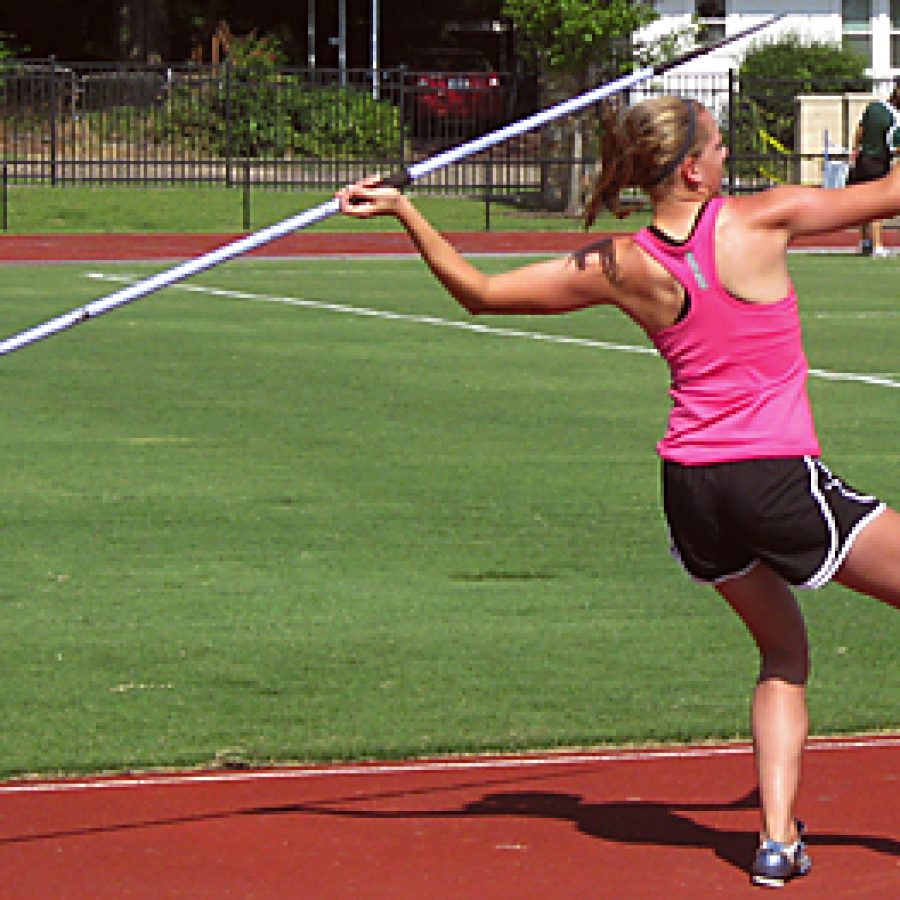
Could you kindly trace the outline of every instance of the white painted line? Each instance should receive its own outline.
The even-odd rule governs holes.
[[[824,312],[807,314],[809,318],[825,320],[830,319],[850,319],[863,320],[893,318],[900,316],[900,310],[881,310],[879,311],[857,311],[835,312]]]
[[[824,380],[862,383],[877,386],[892,388],[896,389],[900,387],[900,381],[875,374],[846,373],[810,368],[809,373],[810,376]]]
[[[440,317],[414,315],[370,308],[296,298],[214,288],[188,284],[178,284],[169,288],[183,291],[225,298],[286,305],[339,313],[356,316],[450,328],[495,336],[527,339],[537,341],[656,356],[656,350],[650,347],[624,344],[514,329],[499,328],[464,320],[453,320]],[[129,283],[132,279],[126,276],[116,276],[90,272],[86,277],[104,281]]]
[[[520,339],[645,355],[658,356],[657,351],[650,347],[617,343],[514,329],[500,328],[462,320],[451,320],[438,317],[413,315],[382,310],[289,297],[230,290],[187,284],[176,284],[172,289],[226,298],[288,305],[352,315],[450,328],[494,336]],[[810,376],[825,380],[857,383],[899,389],[900,380],[874,374],[835,372],[819,369],[810,369]],[[129,276],[100,273],[87,273],[86,277],[96,280],[127,283],[132,280]]]
[[[25,781],[0,784],[0,795],[61,793],[99,790],[225,784],[279,780],[299,780],[328,777],[384,776],[466,771],[489,771],[620,762],[633,763],[669,760],[706,759],[719,757],[752,755],[752,746],[743,744],[703,747],[705,746],[596,753],[553,754],[519,757],[436,760],[406,763],[357,765],[345,764],[235,772],[219,772],[185,773],[138,777],[114,777],[53,782]],[[811,740],[807,747],[807,751],[820,752],[900,748],[900,737],[873,737],[865,738]]]

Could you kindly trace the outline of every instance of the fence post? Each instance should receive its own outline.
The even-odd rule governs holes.
[[[225,64],[225,127],[226,186],[232,186],[232,103],[231,76],[231,66],[230,59],[226,59]]]
[[[8,230],[8,165],[5,159],[2,164],[2,176],[0,176],[0,181],[2,181],[2,229],[4,232]]]
[[[407,161],[406,134],[406,125],[407,117],[406,106],[407,102],[406,89],[406,65],[401,65],[398,70],[400,86],[399,93],[399,126],[400,132],[399,136],[400,144],[399,148],[400,158],[400,169],[405,168]]]
[[[488,153],[488,158],[485,163],[485,232],[491,231],[491,205],[493,181],[493,155],[491,149]]]
[[[728,157],[728,194],[733,196],[735,192],[736,170],[736,137],[737,131],[735,119],[736,107],[736,83],[735,70],[731,67],[728,72],[728,144],[730,151]]]
[[[57,184],[57,172],[56,168],[57,156],[57,126],[56,115],[57,97],[56,74],[57,70],[56,65],[56,58],[55,54],[51,54],[50,59],[50,108],[49,112],[50,122],[50,178],[52,187]]]
[[[249,231],[251,227],[251,170],[250,159],[248,156],[244,161],[243,184],[243,227],[245,231]]]

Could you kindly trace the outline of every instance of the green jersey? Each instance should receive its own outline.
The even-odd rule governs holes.
[[[895,109],[885,101],[877,100],[869,104],[863,114],[861,121],[861,132],[860,152],[867,156],[882,160],[888,160],[891,151],[900,147],[900,117]]]

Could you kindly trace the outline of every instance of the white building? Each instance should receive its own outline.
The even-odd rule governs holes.
[[[770,40],[780,34],[794,33],[808,39],[844,45],[862,55],[867,63],[867,74],[886,86],[900,75],[900,0],[795,0],[787,2],[766,2],[762,0],[656,0],[655,6],[661,18],[641,34],[645,38],[669,32],[698,20],[704,40],[712,40],[736,33],[775,14],[783,13],[785,17],[769,29],[691,62],[681,71],[696,73],[724,73],[738,66],[743,54],[752,43]]]

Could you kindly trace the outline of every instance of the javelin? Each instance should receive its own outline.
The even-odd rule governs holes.
[[[5,355],[172,285],[289,234],[328,218],[339,212],[339,202],[335,199],[279,222],[199,256],[0,341],[0,356]],[[698,47],[663,63],[640,69],[482,136],[437,154],[388,177],[383,183],[399,187],[410,184],[423,176],[586,107],[767,27],[784,17],[783,12],[714,43]]]

